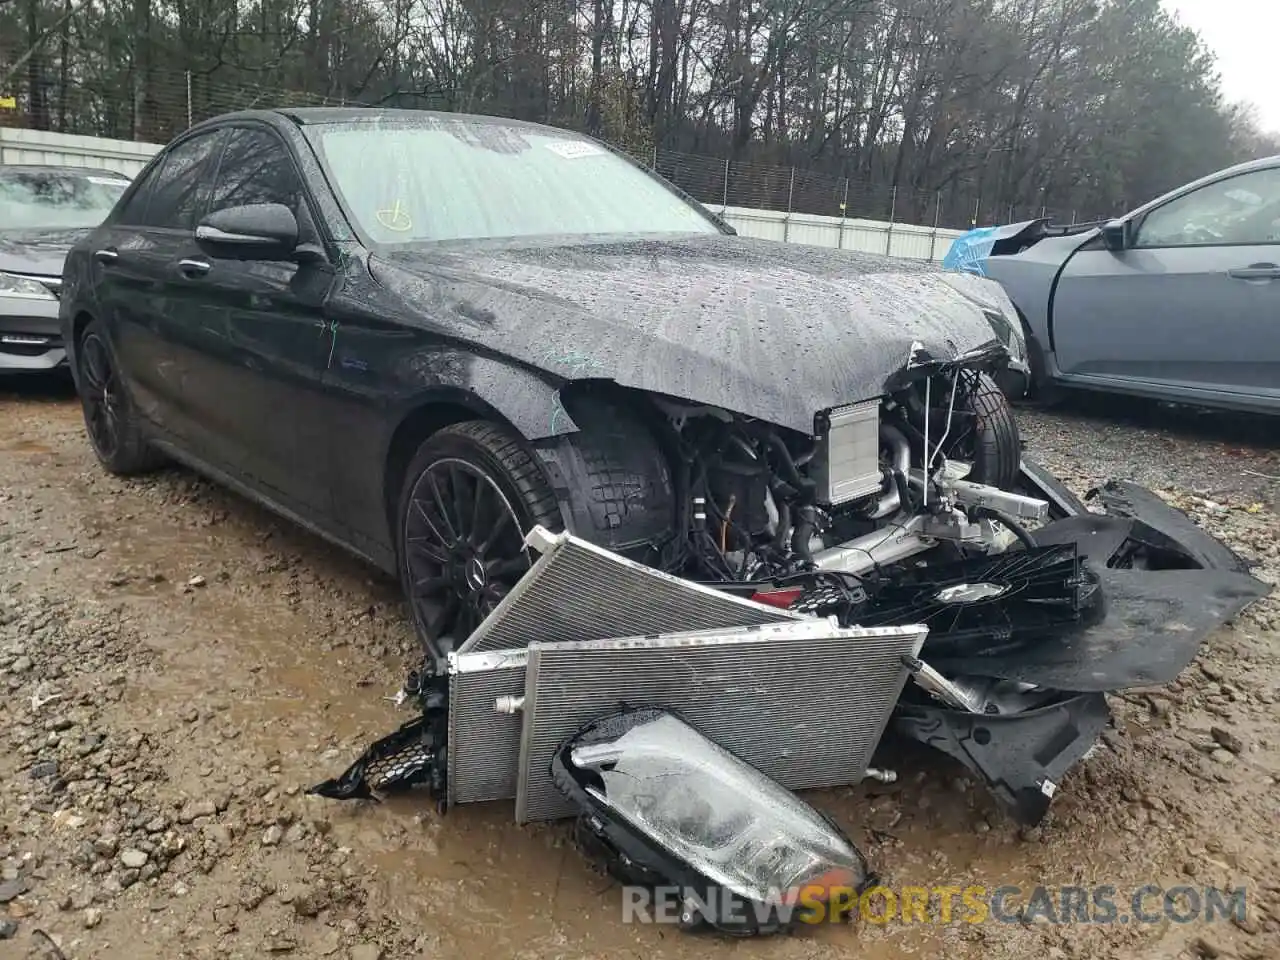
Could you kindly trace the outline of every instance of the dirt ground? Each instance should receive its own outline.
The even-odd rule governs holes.
[[[981,787],[937,755],[894,754],[898,780],[809,796],[845,825],[889,886],[1019,886],[1015,906],[1037,885],[1111,885],[1121,909],[1142,885],[1246,888],[1245,916],[1193,922],[1057,923],[1028,914],[1001,921],[862,922],[751,942],[695,937],[661,925],[623,924],[621,892],[582,864],[560,825],[518,828],[508,803],[458,809],[441,818],[427,803],[343,804],[304,796],[305,787],[341,771],[366,743],[409,717],[387,701],[412,663],[413,643],[394,584],[322,542],[180,469],[130,483],[107,477],[91,456],[76,401],[64,386],[0,383],[0,735],[0,958],[163,960],[284,957],[364,960],[476,956],[524,958],[861,958],[1280,957],[1280,646],[1280,603],[1268,598],[1210,641],[1200,660],[1168,689],[1114,700],[1117,725],[1093,756],[1068,775],[1043,826],[1016,828]],[[1274,425],[1148,409],[1121,418],[1104,413],[1115,401],[1023,417],[1029,449],[1080,490],[1109,475],[1134,477],[1160,491],[1259,564],[1258,575],[1277,582],[1280,466]]]

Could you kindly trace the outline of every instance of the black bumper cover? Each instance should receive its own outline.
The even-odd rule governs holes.
[[[1047,811],[1062,776],[1089,752],[1112,718],[1104,693],[1071,695],[1054,704],[1017,714],[985,715],[961,712],[933,703],[900,701],[894,717],[894,732],[945,753],[978,775],[1020,823],[1031,825],[1039,822]]]
[[[1086,754],[1111,719],[1104,693],[1171,682],[1190,664],[1209,635],[1273,589],[1249,574],[1249,564],[1184,514],[1136,484],[1114,480],[1086,495],[1103,506],[1106,515],[1094,514],[1045,471],[1025,463],[1022,480],[1026,491],[1050,499],[1055,520],[1034,533],[1037,544],[1074,543],[1101,585],[1106,610],[1100,621],[1076,630],[1033,639],[1011,648],[1007,642],[993,642],[989,650],[949,650],[945,635],[927,642],[922,656],[943,674],[995,677],[1067,692],[1055,705],[1017,714],[992,716],[965,713],[931,702],[901,701],[895,713],[894,731],[950,755],[981,777],[1020,822],[1032,824],[1044,817],[1060,777]]]

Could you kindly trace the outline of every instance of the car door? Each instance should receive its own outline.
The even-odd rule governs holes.
[[[1095,240],[1072,257],[1061,275],[1053,301],[1053,345],[1058,368],[1068,375],[1107,379],[1140,387],[1162,384],[1193,401],[1243,394],[1280,399],[1280,167],[1243,172],[1199,187],[1142,213],[1128,224],[1125,248],[1114,252]]]
[[[200,306],[177,281],[176,264],[193,243],[194,225],[207,200],[209,182],[222,140],[221,130],[200,132],[169,147],[126,203],[118,216],[101,230],[94,247],[97,305],[107,322],[119,364],[141,413],[172,435],[203,449],[210,445],[193,404],[193,362],[202,345]]]
[[[201,358],[200,405],[213,432],[235,440],[238,470],[291,506],[327,513],[329,502],[326,466],[329,440],[323,424],[321,384],[331,340],[323,306],[334,275],[326,261],[309,259],[303,263],[218,258],[194,246],[183,254],[179,266],[219,335],[207,342]],[[289,147],[266,125],[230,127],[213,184],[206,214],[249,204],[280,203],[295,211],[303,243],[319,244],[320,239],[303,180]]]

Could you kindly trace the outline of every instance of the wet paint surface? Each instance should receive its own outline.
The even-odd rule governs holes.
[[[980,279],[944,273],[930,264],[736,237],[716,236],[592,243],[439,245],[370,258],[375,279],[423,308],[423,323],[442,322],[467,342],[567,379],[597,378],[742,413],[808,433],[816,412],[882,394],[887,379],[905,365],[916,342],[934,357],[950,359],[996,338],[980,299],[999,309],[1003,294]],[[483,316],[484,322],[463,322],[466,316]]]

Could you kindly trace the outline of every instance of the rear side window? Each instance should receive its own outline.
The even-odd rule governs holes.
[[[283,204],[298,214],[303,194],[303,186],[288,149],[278,136],[266,129],[254,128],[233,128],[229,132],[208,208],[209,213],[235,206],[269,203]]]
[[[163,161],[150,169],[138,183],[136,187],[117,215],[114,222],[124,225],[141,225],[145,223],[148,204],[152,188],[163,168]]]
[[[168,152],[151,184],[144,184],[140,193],[150,187],[150,199],[143,219],[139,222],[143,225],[161,228],[192,230],[208,199],[208,182],[212,169],[210,162],[222,138],[222,131],[212,131],[182,142]]]

